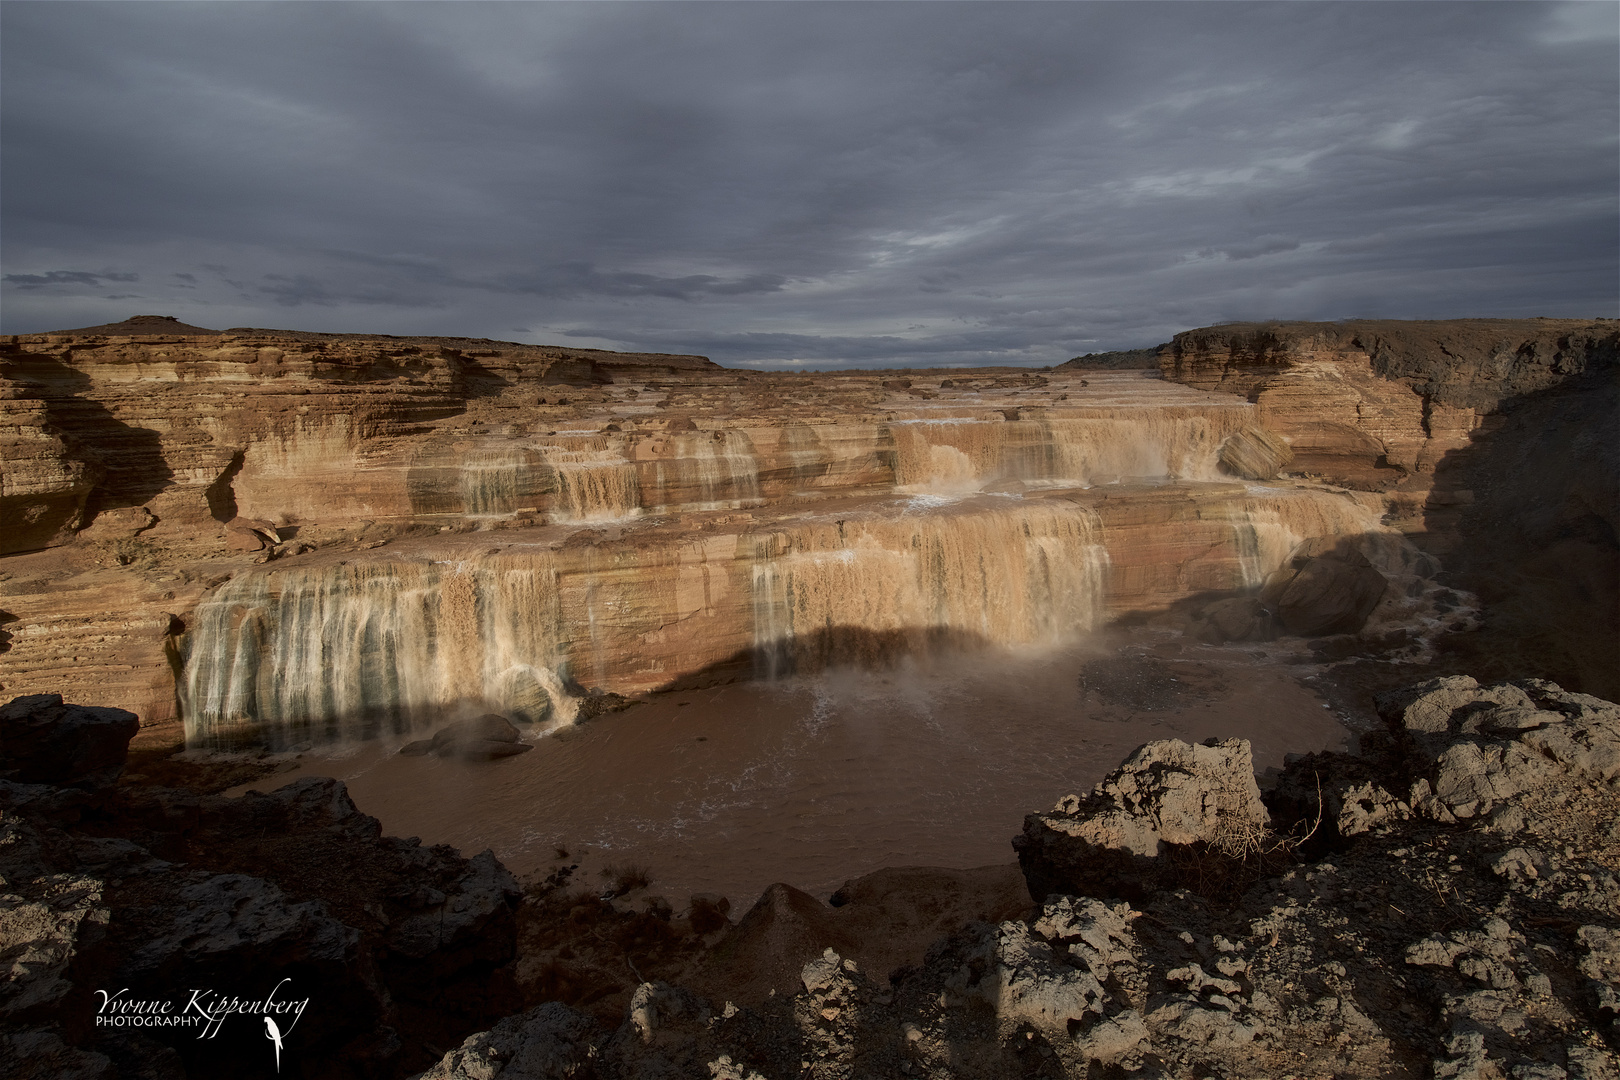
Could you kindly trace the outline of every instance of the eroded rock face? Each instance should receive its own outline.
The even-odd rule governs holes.
[[[1294,457],[1287,472],[1381,494],[1388,523],[1411,536],[1426,552],[1443,557],[1458,586],[1490,595],[1494,615],[1479,638],[1467,646],[1458,668],[1502,678],[1535,674],[1612,697],[1620,695],[1620,673],[1612,659],[1620,649],[1620,558],[1617,442],[1607,436],[1620,403],[1620,333],[1613,320],[1533,320],[1233,324],[1188,331],[1160,351],[1165,376],[1196,387],[1242,395],[1257,405],[1257,423],[1287,440]]]
[[[1519,503],[1555,502],[1575,516],[1519,514],[1560,571],[1530,577],[1561,583],[1549,606],[1588,605],[1598,633],[1567,637],[1583,677],[1601,678],[1614,567],[1612,495],[1570,478],[1557,453],[1522,460],[1492,447],[1517,428],[1485,413],[1506,397],[1614,371],[1609,325],[1535,320],[1518,323],[1225,327],[1183,334],[1164,351],[1164,372],[1185,387],[1130,371],[912,373],[906,380],[851,372],[812,378],[723,370],[698,357],[602,353],[460,339],[386,339],[249,330],[215,333],[154,321],[0,342],[15,423],[0,491],[24,548],[0,588],[0,621],[18,624],[0,666],[14,692],[53,691],[167,722],[194,703],[174,674],[207,631],[204,603],[254,608],[231,625],[274,637],[288,592],[375,606],[367,581],[424,576],[425,567],[465,567],[424,582],[440,611],[488,598],[466,581],[500,544],[480,534],[498,528],[535,556],[521,572],[556,581],[558,597],[520,665],[600,672],[600,689],[629,694],[686,680],[728,680],[929,647],[929,636],[979,633],[976,617],[929,624],[931,576],[878,610],[790,610],[789,597],[879,596],[842,580],[799,581],[827,553],[869,564],[942,548],[1017,554],[1024,534],[1037,542],[1004,576],[1019,587],[1043,566],[1087,570],[1039,585],[1060,596],[1045,611],[996,620],[997,642],[1026,642],[1054,632],[1050,612],[1085,611],[1088,619],[1159,609],[1191,594],[1253,588],[1284,559],[1289,539],[1383,533],[1392,522],[1436,551],[1465,542],[1476,491],[1461,472],[1440,483],[1441,462],[1478,448],[1504,478],[1537,476]],[[511,715],[569,710],[531,677],[472,689],[485,706]],[[364,699],[320,723],[415,725],[369,684],[344,676]],[[303,711],[255,701],[235,712],[213,705],[245,739]],[[624,618],[580,628],[581,593],[611,599]],[[1211,636],[1254,641],[1268,634],[1262,622],[1230,617]],[[825,529],[805,521],[805,500],[839,501]],[[976,614],[985,605],[953,583],[946,592]],[[544,652],[590,638],[591,657]],[[1573,426],[1599,428],[1601,410],[1585,406]],[[251,665],[253,649],[233,640],[219,647]],[[1563,677],[1563,661],[1551,654],[1535,670]],[[241,670],[238,686],[282,686]],[[1508,490],[1491,472],[1479,492]]]
[[[946,569],[946,603],[962,611],[935,627],[935,578],[918,551],[961,565],[987,547],[1006,555],[993,595],[1053,597],[997,614],[990,632],[1001,642],[1035,641],[1118,612],[1159,607],[1193,590],[1237,588],[1285,552],[1253,547],[1249,520],[1277,521],[1298,536],[1376,528],[1374,511],[1339,493],[1258,494],[1219,472],[1220,441],[1252,424],[1254,406],[1125,372],[1092,376],[960,372],[896,380],[861,373],[804,379],[719,369],[698,358],[580,352],[489,342],[387,339],[240,331],[221,334],[41,334],[0,344],[7,375],[43,412],[39,451],[84,465],[74,516],[40,506],[63,550],[27,555],[0,589],[0,617],[21,623],[0,666],[15,690],[69,688],[80,700],[128,705],[148,721],[226,713],[242,738],[311,711],[277,702],[203,703],[174,677],[187,658],[221,649],[252,665],[253,643],[219,642],[204,603],[249,609],[220,621],[272,650],[291,613],[355,604],[387,621],[389,588],[425,589],[462,635],[474,626],[459,606],[495,602],[479,575],[556,582],[551,598],[521,597],[537,624],[497,635],[521,651],[492,670],[593,671],[603,690],[632,694],[685,679],[732,679],[884,656],[982,632],[970,577]],[[531,723],[570,711],[539,676],[483,687],[459,671],[441,684]],[[319,673],[361,693],[319,724],[415,724],[356,672]],[[308,684],[309,672],[262,680],[243,669],[236,684],[263,692]],[[883,604],[793,611],[792,595],[830,600],[868,595]],[[875,593],[819,573],[909,583],[897,594]],[[582,625],[593,595],[621,616]],[[804,518],[805,502],[839,501],[824,523]],[[495,555],[504,539],[519,540],[526,559]],[[568,655],[560,643],[590,640],[590,657]],[[406,648],[446,628],[404,633]]]
[[[1366,756],[1314,754],[1292,763],[1269,798],[1276,829],[1315,817],[1319,829],[1213,903],[1195,891],[1198,863],[1167,868],[1157,890],[1120,900],[1116,881],[1100,881],[1093,895],[1052,893],[1029,918],[970,923],[932,948],[922,964],[891,972],[887,984],[831,947],[802,961],[794,987],[759,995],[736,983],[699,999],[663,981],[642,984],[623,1023],[594,1028],[595,1067],[603,1077],[702,1076],[736,1080],[795,1075],[962,1078],[1226,1075],[1278,1079],[1301,1075],[1568,1078],[1616,1078],[1620,995],[1620,831],[1613,826],[1620,799],[1598,748],[1620,732],[1620,707],[1534,680],[1491,686],[1455,679],[1421,685],[1384,701],[1389,731],[1362,740]],[[1147,834],[1208,835],[1207,816],[1192,809],[1197,774],[1228,774],[1239,761],[1235,748],[1201,768],[1193,746],[1151,743],[1062,818],[1126,816]],[[1497,760],[1548,742],[1548,731],[1568,736],[1531,768],[1465,818],[1455,813],[1476,790],[1412,801],[1391,792],[1453,772],[1459,751]],[[560,1029],[548,1044],[562,1059],[577,1054],[584,1017],[554,1008],[513,1018],[443,1059],[440,1070],[462,1067],[468,1047],[510,1047]]]
[[[1301,545],[1286,564],[1269,576],[1258,597],[1259,606],[1275,615],[1290,633],[1308,637],[1359,632],[1385,595],[1389,580],[1351,545],[1330,538]]]
[[[285,998],[309,998],[312,1006],[297,1021],[297,1053],[333,1076],[395,1076],[423,1068],[439,1055],[423,1045],[455,1040],[514,1006],[505,969],[514,957],[517,884],[488,851],[466,860],[451,849],[383,836],[376,820],[358,812],[340,781],[309,777],[272,792],[227,798],[161,788],[102,784],[122,767],[130,714],[24,699],[7,708],[37,724],[42,745],[55,732],[70,750],[85,722],[122,731],[99,755],[76,754],[50,784],[0,780],[0,936],[8,969],[0,990],[0,1016],[14,1031],[0,1053],[10,1075],[32,1075],[15,1061],[53,1060],[71,1076],[131,1075],[135,1067],[169,1069],[154,1075],[274,1075],[256,1016],[236,1017],[208,1040],[187,1029],[93,1026],[101,1001],[95,992],[185,1004],[194,990],[218,999],[260,1000],[279,986]]]
[[[16,697],[0,708],[0,775],[24,784],[105,784],[116,779],[126,758],[128,745],[140,726],[135,715],[124,710],[64,704],[60,695],[47,694]]]
[[[1085,797],[1069,796],[1048,813],[1026,817],[1023,834],[1014,841],[1032,895],[1038,902],[1055,893],[1098,893],[1102,895],[1141,896],[1164,881],[1166,856],[1175,848],[1210,849],[1241,858],[1248,843],[1264,831],[1269,818],[1255,781],[1252,755],[1247,740],[1230,740],[1197,746],[1173,740],[1146,743]]]
[[[1219,458],[1222,469],[1231,474],[1253,480],[1273,480],[1293,459],[1293,452],[1287,441],[1281,436],[1264,428],[1251,426],[1229,437],[1222,443]]]

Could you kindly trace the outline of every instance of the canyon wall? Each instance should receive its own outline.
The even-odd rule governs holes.
[[[445,709],[497,708],[520,718],[566,717],[583,689],[631,693],[685,683],[884,660],[929,645],[1034,644],[1196,595],[1257,588],[1305,539],[1357,536],[1406,593],[1418,564],[1397,530],[1447,559],[1477,529],[1465,510],[1497,504],[1459,484],[1504,455],[1489,448],[1508,402],[1562,393],[1590,413],[1584,382],[1614,372],[1614,325],[1537,322],[1489,324],[1507,346],[1464,358],[1454,324],[1305,324],[1213,328],[1181,335],[1161,354],[1162,371],[1015,370],[787,375],[721,369],[701,357],[591,352],[466,339],[364,337],[132,324],[0,341],[0,510],[7,525],[0,576],[0,689],[134,707],[148,723],[184,721],[201,743],[268,731],[334,733],[406,727]],[[1611,503],[1596,510],[1590,575],[1601,590],[1614,521]]]
[[[1620,325],[1614,320],[1475,320],[1454,321],[1230,324],[1180,333],[1160,354],[1164,376],[1187,385],[1240,395],[1257,406],[1259,423],[1291,444],[1290,473],[1382,495],[1389,522],[1421,548],[1444,559],[1452,581],[1486,600],[1485,632],[1451,643],[1467,655],[1461,666],[1499,678],[1534,673],[1600,694],[1620,695],[1620,441],[1615,438],[1620,410]]]

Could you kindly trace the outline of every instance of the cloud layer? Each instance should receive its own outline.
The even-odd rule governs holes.
[[[1236,319],[1620,314],[1620,48],[1614,4],[122,4],[2,5],[3,332],[20,333],[164,313],[201,325],[450,334],[709,354],[722,363],[796,367],[1057,362],[1082,352],[1153,344],[1191,326]]]

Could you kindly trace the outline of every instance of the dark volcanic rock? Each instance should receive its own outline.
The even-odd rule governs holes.
[[[100,784],[115,781],[126,760],[128,744],[139,728],[137,716],[124,710],[64,704],[59,694],[17,697],[0,709],[0,774],[26,784]]]

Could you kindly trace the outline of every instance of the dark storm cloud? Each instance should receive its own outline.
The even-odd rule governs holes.
[[[7,274],[3,276],[3,281],[19,289],[37,289],[50,286],[71,285],[95,287],[106,281],[135,281],[140,279],[137,274],[102,273],[98,274],[80,271],[67,271],[57,270],[39,274]]]
[[[504,336],[629,348],[704,352],[723,362],[793,365],[1052,362],[1080,352],[1152,344],[1183,328],[1227,319],[1618,314],[1617,12],[1614,4],[255,4],[12,4],[2,5],[5,332],[93,324],[136,314],[102,298],[107,282],[140,280],[142,306],[198,324]]]

